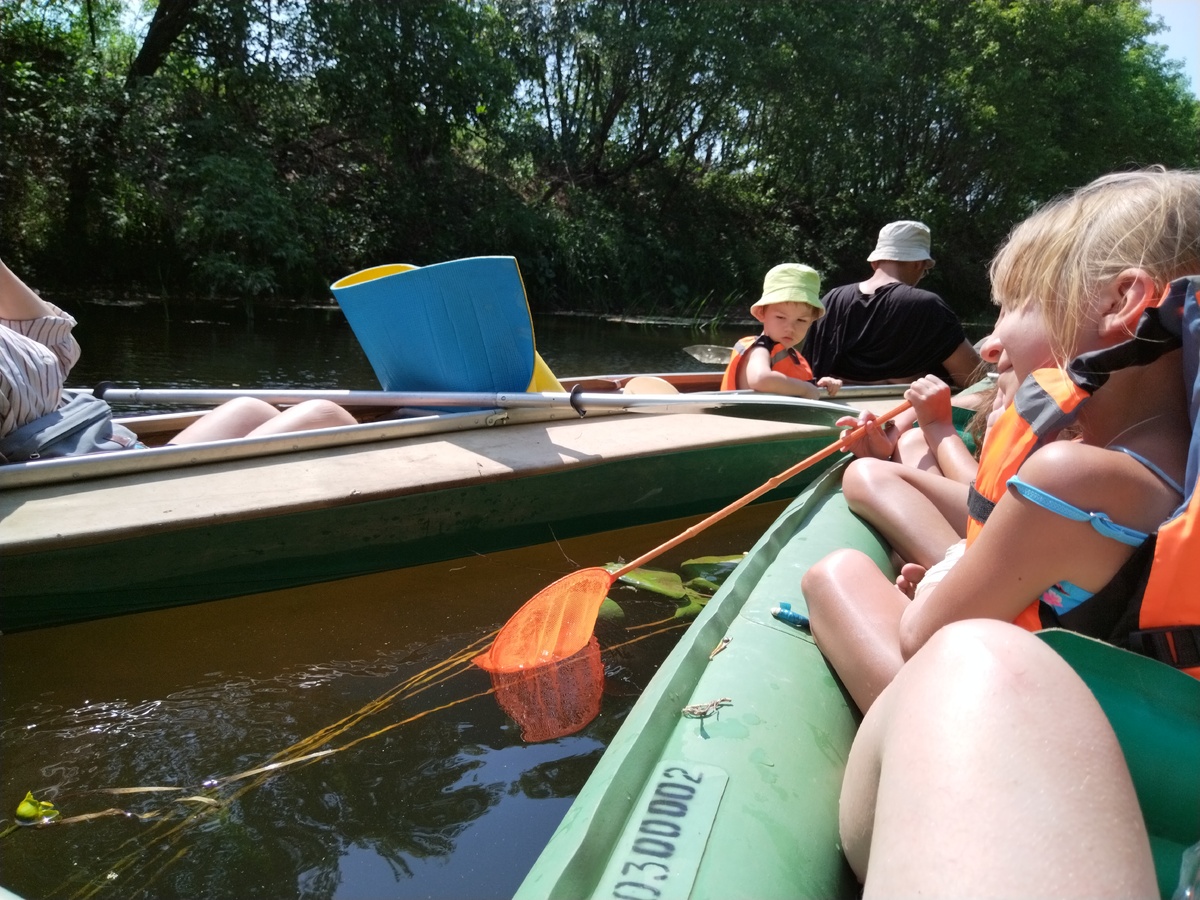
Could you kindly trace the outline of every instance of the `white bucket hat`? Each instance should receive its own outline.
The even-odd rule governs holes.
[[[903,220],[887,224],[880,230],[876,247],[867,258],[871,262],[879,260],[909,261],[932,260],[930,253],[931,239],[930,229],[922,222],[910,220]]]

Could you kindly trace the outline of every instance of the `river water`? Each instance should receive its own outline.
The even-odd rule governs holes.
[[[486,638],[528,598],[565,572],[642,553],[693,523],[684,520],[272,593],[0,637],[0,828],[8,827],[26,790],[55,803],[63,818],[107,814],[70,824],[16,829],[0,840],[0,884],[24,897],[335,898],[510,897],[679,632],[671,601],[614,591],[625,616],[597,625],[605,677],[600,714],[577,734],[531,743],[496,698],[488,675],[470,664],[441,668]],[[101,380],[144,385],[377,387],[370,369],[336,309],[295,310],[247,324],[239,309],[165,312],[157,305],[72,304],[85,354],[71,382],[84,387]],[[557,374],[703,370],[681,348],[691,343],[727,343],[740,334],[554,317],[536,320],[539,349]],[[747,551],[782,506],[749,507],[655,562],[671,570],[688,557]],[[296,747],[333,752],[270,773],[252,773],[282,751]]]
[[[71,386],[89,387],[101,381],[146,387],[290,387],[380,389],[374,373],[338,307],[301,307],[260,311],[250,323],[240,305],[168,307],[151,301],[73,301],[55,298],[80,321],[75,333],[85,350],[70,379]],[[553,371],[560,376],[645,372],[709,371],[720,368],[699,363],[683,350],[695,344],[731,345],[737,338],[756,331],[749,325],[703,329],[681,325],[646,324],[580,316],[539,316],[534,319],[536,347]]]

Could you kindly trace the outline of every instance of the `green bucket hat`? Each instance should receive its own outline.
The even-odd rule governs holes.
[[[825,313],[825,309],[820,299],[820,274],[814,269],[806,265],[793,263],[785,263],[776,266],[769,270],[764,279],[762,298],[752,305],[752,309],[778,303],[793,302],[808,304],[818,310],[818,318]]]

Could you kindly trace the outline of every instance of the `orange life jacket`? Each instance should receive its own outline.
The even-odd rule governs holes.
[[[750,348],[762,341],[770,354],[770,366],[772,370],[799,380],[812,381],[814,376],[809,363],[795,348],[788,348],[763,336],[741,338],[735,345],[719,390],[738,390],[737,382],[738,374]]]
[[[1061,614],[1040,600],[1029,605],[1014,621],[1030,631],[1057,625],[1099,637],[1170,664],[1200,679],[1200,492],[1195,491],[1200,467],[1200,427],[1196,418],[1200,401],[1200,307],[1196,301],[1200,275],[1173,281],[1157,306],[1143,313],[1134,338],[1119,345],[1079,356],[1064,371],[1056,369],[1037,370],[1021,385],[1014,400],[990,430],[981,454],[978,477],[969,495],[967,545],[973,543],[989,514],[1026,458],[1072,422],[1080,406],[1105,382],[1112,371],[1153,362],[1165,353],[1183,347],[1184,377],[1193,432],[1185,480],[1183,503],[1122,569],[1122,584],[1134,583],[1133,596],[1127,590],[1101,591],[1075,609]]]

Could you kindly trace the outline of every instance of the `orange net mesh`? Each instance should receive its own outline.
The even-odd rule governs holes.
[[[490,648],[472,660],[488,672],[515,672],[528,667],[544,665],[568,658],[579,652],[591,637],[599,610],[614,579],[604,568],[593,567],[579,570],[560,579],[542,590],[517,611],[500,631]]]
[[[580,651],[566,659],[514,672],[494,672],[491,676],[498,702],[504,711],[515,720],[521,729],[523,739],[528,742],[548,741],[579,731],[599,714],[603,695],[604,673],[597,639],[593,635]]]

